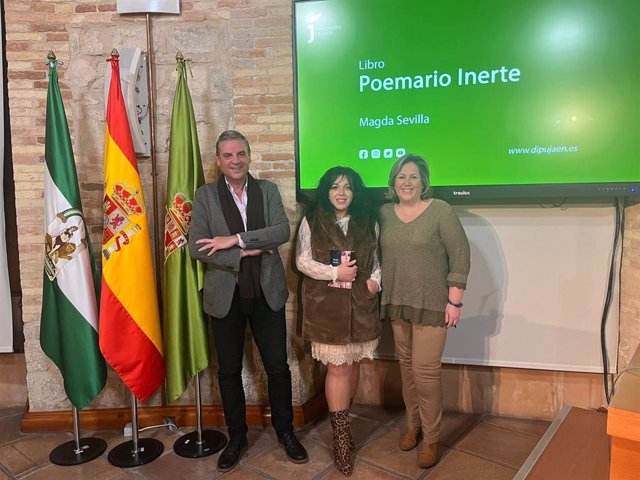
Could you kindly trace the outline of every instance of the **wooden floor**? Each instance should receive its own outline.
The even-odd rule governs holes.
[[[514,479],[539,480],[568,479],[593,480],[607,480],[609,476],[609,439],[607,435],[607,414],[573,407],[567,407],[554,422],[522,467]]]

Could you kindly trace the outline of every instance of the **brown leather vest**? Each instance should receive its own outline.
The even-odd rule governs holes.
[[[311,232],[311,244],[313,260],[330,265],[330,250],[350,250],[355,252],[358,270],[357,276],[350,289],[330,287],[328,280],[315,280],[304,276],[302,286],[303,320],[303,335],[306,340],[330,344],[339,344],[358,343],[372,340],[380,336],[381,325],[379,315],[378,294],[373,295],[367,290],[366,282],[370,277],[377,244],[375,232],[375,221],[369,218],[359,222],[351,218],[349,222],[348,235],[344,235],[340,227],[336,224],[335,217],[318,208],[313,218],[308,219]]]

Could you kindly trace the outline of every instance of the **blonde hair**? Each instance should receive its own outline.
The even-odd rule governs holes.
[[[420,199],[424,200],[430,197],[430,179],[429,168],[425,159],[417,155],[409,153],[398,159],[392,167],[389,176],[387,197],[395,203],[399,203],[399,199],[395,189],[395,182],[398,175],[404,166],[409,163],[415,164],[418,168],[422,185],[422,189],[420,195]]]

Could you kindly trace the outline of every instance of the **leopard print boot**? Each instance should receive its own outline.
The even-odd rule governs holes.
[[[355,451],[355,444],[350,427],[348,432],[349,438],[349,444],[350,450],[351,452]],[[354,400],[352,397],[350,400],[349,406],[349,410],[352,407]]]
[[[350,476],[353,472],[353,467],[351,455],[350,440],[350,428],[349,409],[336,412],[329,412],[330,420],[333,432],[333,440],[332,440],[335,465],[337,470],[345,476]]]

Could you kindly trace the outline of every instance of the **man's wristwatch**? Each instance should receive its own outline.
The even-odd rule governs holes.
[[[463,303],[462,302],[458,303],[455,303],[448,299],[448,304],[449,304],[457,308],[459,308],[463,307]]]

